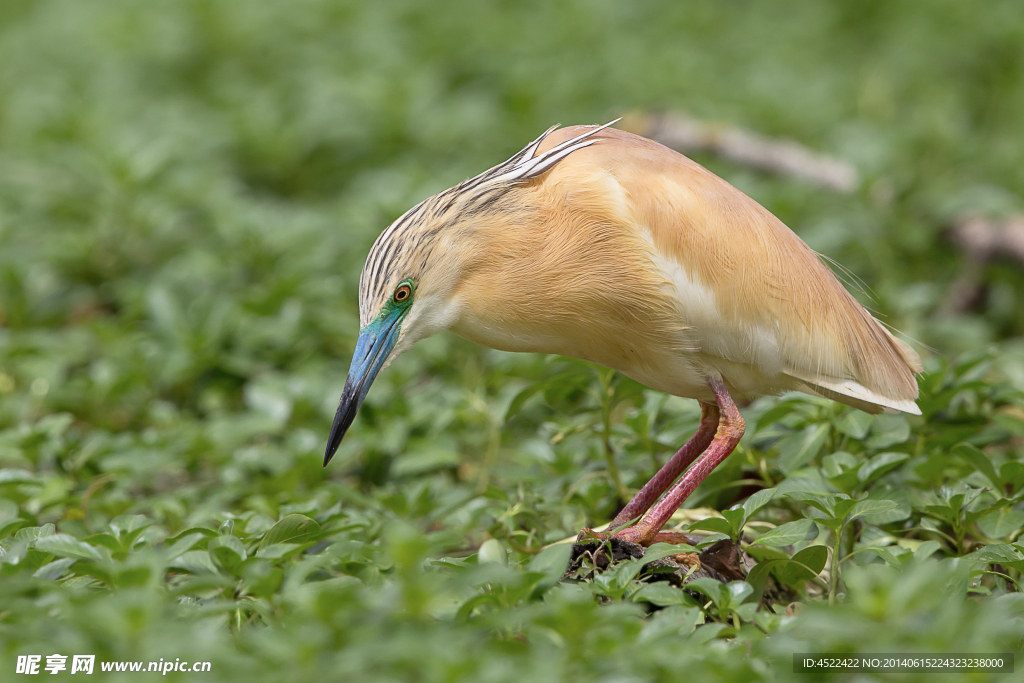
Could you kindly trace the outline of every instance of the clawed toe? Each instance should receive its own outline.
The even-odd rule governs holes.
[[[610,534],[604,531],[598,531],[588,528],[583,528],[577,538],[577,543],[589,540],[606,540],[612,537],[646,547],[658,543],[663,543],[693,545],[695,540],[680,532],[657,532],[638,523],[620,530],[614,534]]]

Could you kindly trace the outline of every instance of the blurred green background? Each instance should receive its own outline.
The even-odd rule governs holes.
[[[4,0],[0,5],[0,540],[0,679],[13,672],[17,654],[96,654],[99,660],[212,660],[206,680],[645,680],[683,675],[728,680],[788,679],[793,651],[1004,651],[1021,648],[1020,528],[1024,522],[1024,266],[1009,259],[971,260],[947,235],[967,215],[1001,220],[1024,210],[1024,11],[1017,2],[407,2],[187,0]],[[557,586],[565,557],[539,549],[611,517],[622,497],[606,468],[609,453],[634,491],[697,424],[696,404],[656,394],[583,363],[482,350],[447,334],[425,341],[383,373],[330,469],[321,469],[322,452],[357,332],[357,284],[362,262],[376,235],[409,206],[505,159],[551,124],[602,123],[625,113],[675,111],[802,144],[853,163],[862,178],[854,193],[840,194],[702,154],[694,157],[768,207],[810,244],[863,279],[876,314],[924,345],[923,418],[873,418],[813,399],[763,399],[745,410],[750,430],[741,450],[687,503],[724,509],[761,487],[780,486],[762,521],[779,524],[818,514],[783,492],[807,490],[893,501],[899,508],[850,531],[840,604],[829,608],[811,581],[794,587],[807,608],[795,618],[699,605],[690,598],[643,599],[610,586]],[[974,289],[969,305],[949,304],[964,281]]]

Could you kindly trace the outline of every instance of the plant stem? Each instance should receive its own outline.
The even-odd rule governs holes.
[[[840,525],[837,531],[833,531],[833,549],[830,568],[829,604],[833,605],[835,601],[835,596],[837,591],[840,567],[839,554],[844,525]]]
[[[630,496],[623,483],[617,465],[615,461],[614,452],[611,446],[607,431],[604,436],[605,454],[608,466],[608,471],[619,498],[624,503],[629,500]]]
[[[469,393],[468,398],[471,405],[486,420],[488,431],[488,442],[477,480],[477,490],[481,493],[485,492],[489,486],[490,474],[497,461],[501,445],[501,427],[500,420],[482,397],[476,393]]]
[[[623,484],[615,459],[614,450],[611,443],[611,420],[612,402],[614,390],[610,383],[614,373],[601,373],[601,379],[603,392],[602,399],[602,439],[610,477],[621,502],[625,504],[631,497]]]

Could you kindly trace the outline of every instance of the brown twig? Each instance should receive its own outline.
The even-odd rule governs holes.
[[[842,193],[850,193],[860,185],[859,174],[853,165],[843,160],[816,152],[794,141],[772,138],[736,127],[694,119],[678,113],[636,114],[624,118],[622,127],[655,140],[682,153],[701,151],[711,152],[728,160],[764,171],[794,178]]]
[[[965,217],[955,222],[948,234],[949,240],[963,251],[965,256],[962,272],[951,285],[942,308],[949,314],[958,314],[982,308],[987,293],[983,281],[983,267],[990,262],[1001,259],[1010,260],[1024,266],[1024,215],[1014,215],[1000,220],[975,215]]]
[[[975,261],[982,263],[1000,258],[1008,258],[1024,265],[1024,215],[1013,215],[1002,220],[998,220],[977,216],[970,216],[957,221],[950,232],[950,238],[953,243],[963,248],[968,256]]]

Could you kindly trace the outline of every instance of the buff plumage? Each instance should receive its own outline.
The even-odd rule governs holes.
[[[828,397],[870,412],[901,411],[918,414],[916,374],[922,369],[915,352],[892,335],[848,293],[820,258],[776,217],[747,196],[691,160],[652,141],[613,128],[580,126],[548,131],[509,160],[414,207],[383,232],[369,254],[360,282],[360,315],[365,336],[394,316],[374,374],[419,339],[446,328],[472,341],[503,350],[560,354],[585,359],[620,371],[654,389],[699,400],[705,405],[703,431],[716,436],[691,458],[693,440],[665,466],[671,471],[703,455],[652,509],[654,499],[626,507],[645,516],[623,533],[631,540],[650,543],[659,533],[657,519],[682,491],[698,484],[704,470],[726,456],[743,424],[731,400],[794,390]],[[416,288],[412,304],[401,309],[391,297],[402,281]],[[332,432],[329,457],[354,416],[351,401],[345,416]]]

